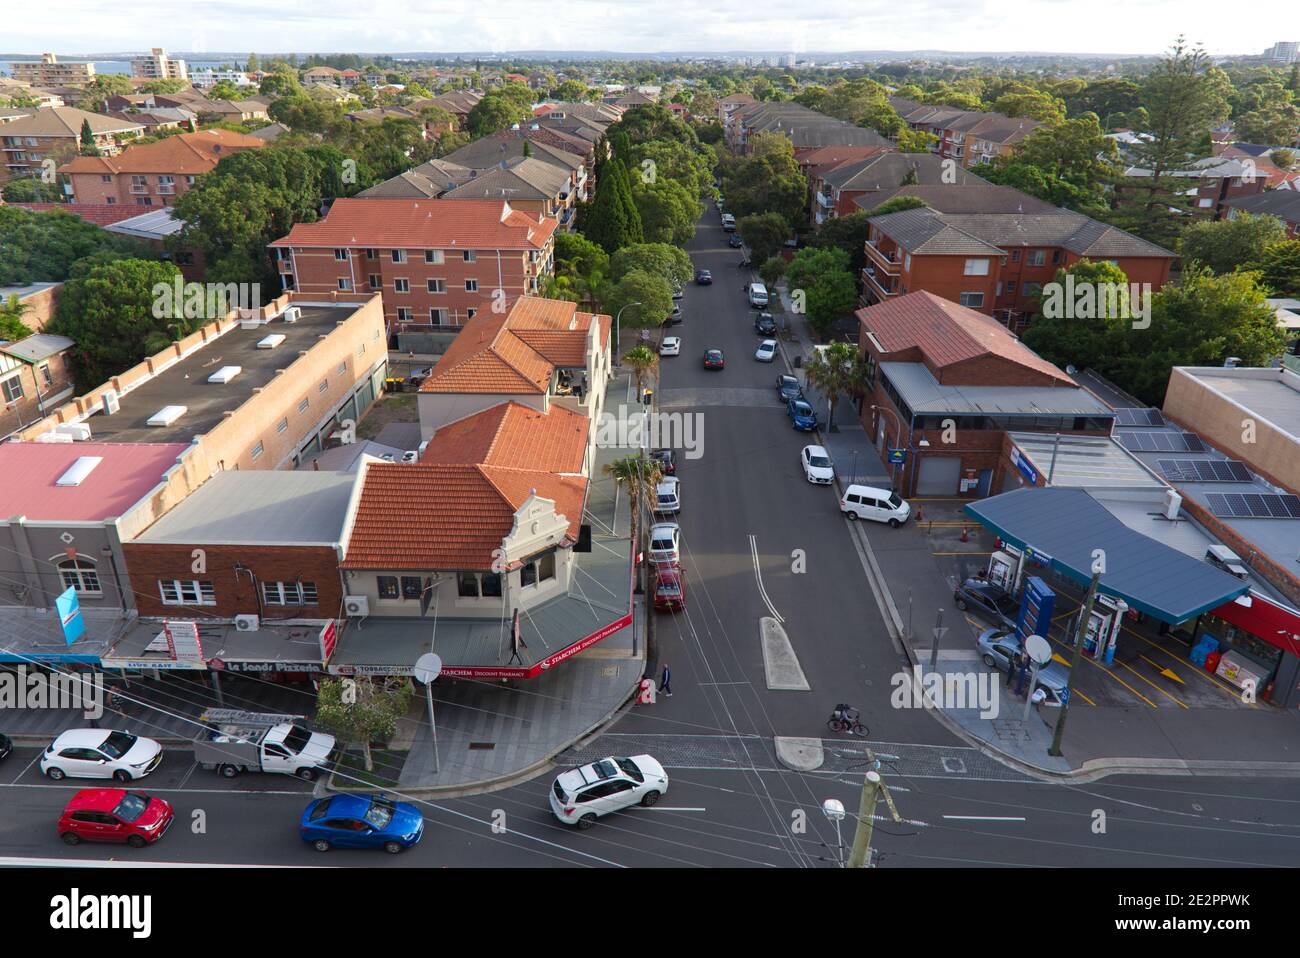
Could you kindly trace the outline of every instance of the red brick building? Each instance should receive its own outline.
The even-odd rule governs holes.
[[[1038,121],[1022,117],[1011,118],[999,113],[964,110],[949,106],[926,104],[904,98],[892,97],[888,101],[911,128],[935,136],[937,141],[931,149],[941,158],[954,160],[959,166],[967,168],[989,164],[999,157],[1010,155],[1015,147],[1042,124]]]
[[[542,279],[553,272],[553,237],[558,224],[554,217],[537,219],[498,200],[351,199],[338,199],[322,221],[294,225],[289,235],[270,245],[279,262],[283,287],[307,294],[327,294],[337,291],[382,292],[386,322],[390,332],[426,327],[456,327],[464,324],[481,310],[505,310],[521,296],[536,293]]]

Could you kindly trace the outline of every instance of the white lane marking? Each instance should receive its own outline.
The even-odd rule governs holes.
[[[684,807],[662,806],[656,805],[643,810],[650,811],[664,811],[687,812],[706,812],[707,809],[703,807]]]
[[[1027,818],[1014,816],[985,816],[963,815],[943,815],[942,817],[947,820],[991,821],[1011,821],[1024,822]]]
[[[765,590],[761,574],[755,536],[751,534],[748,536],[751,548],[751,554],[753,559],[756,581],[761,596],[765,604],[778,623],[784,623],[784,619],[776,609]]]
[[[109,860],[0,856],[0,866],[68,867],[73,866],[85,868],[216,868],[268,868],[273,869],[306,867],[310,868],[337,867],[343,866],[239,864],[224,863],[153,861],[132,861],[120,859]]]
[[[131,782],[131,787],[146,790],[151,794],[169,793],[235,795],[239,794],[258,795],[290,795],[302,797],[311,797],[312,791],[219,789],[191,788],[154,788],[149,786],[146,779],[138,779]],[[0,788],[58,789],[79,788],[75,784],[11,783]],[[87,783],[101,780],[84,779]],[[140,782],[147,782],[143,786]]]

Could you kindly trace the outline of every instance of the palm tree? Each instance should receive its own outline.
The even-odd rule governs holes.
[[[636,455],[610,461],[603,466],[602,472],[613,479],[617,485],[625,489],[629,498],[630,510],[634,525],[633,534],[643,556],[641,590],[644,590],[644,576],[649,563],[648,548],[649,522],[642,522],[640,508],[645,503],[648,515],[652,514],[656,487],[663,477],[659,462],[645,456],[642,450]]]
[[[845,342],[833,342],[824,348],[817,350],[806,366],[807,381],[828,399],[828,432],[837,431],[833,421],[834,413],[841,392],[856,392],[861,390],[866,380],[865,369],[853,344]]]
[[[638,345],[623,355],[622,360],[634,373],[637,384],[637,396],[642,397],[646,378],[657,375],[659,364],[658,355],[650,347],[643,345]]]

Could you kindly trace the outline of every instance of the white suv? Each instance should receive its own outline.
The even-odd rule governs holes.
[[[610,757],[564,772],[557,777],[550,792],[549,799],[553,812],[561,822],[583,829],[590,828],[598,817],[638,804],[647,807],[653,806],[667,790],[668,780],[662,765],[648,754],[629,757]]]
[[[661,514],[675,514],[679,512],[681,507],[681,498],[679,480],[675,477],[670,476],[662,479],[656,486],[656,503],[654,511]]]
[[[124,783],[142,778],[154,770],[162,761],[162,749],[159,742],[122,731],[91,729],[76,729],[62,732],[43,754],[39,764],[42,772],[52,780],[59,781],[69,776],[74,777],[112,779]]]

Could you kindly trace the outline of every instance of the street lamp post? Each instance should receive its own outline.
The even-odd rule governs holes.
[[[614,358],[616,364],[621,364],[619,358],[619,352],[621,340],[620,333],[621,314],[626,309],[630,307],[644,305],[639,302],[635,302],[626,304],[618,310],[616,315],[615,330],[615,341],[614,350],[615,354]]]

